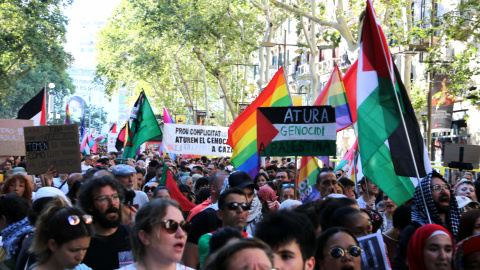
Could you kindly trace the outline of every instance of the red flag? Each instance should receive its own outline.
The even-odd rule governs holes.
[[[197,206],[193,203],[187,200],[187,199],[179,190],[175,180],[174,180],[173,176],[167,166],[165,162],[161,180],[160,181],[160,185],[164,185],[165,186],[170,190],[171,194],[171,198],[179,203],[183,211],[189,211],[195,207]]]

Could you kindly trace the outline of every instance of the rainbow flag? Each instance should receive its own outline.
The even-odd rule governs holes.
[[[171,154],[167,146],[167,144],[163,144],[163,140],[159,148],[159,154],[163,156],[163,152],[169,153],[168,154],[172,160],[176,158],[176,154]],[[173,124],[175,123],[165,107],[163,107],[163,122],[169,124]],[[163,149],[164,148],[166,149]],[[164,150],[166,151],[163,151]]]
[[[353,161],[354,156],[354,152],[358,151],[358,138],[357,138],[352,146],[348,152],[347,150],[347,152],[334,170],[334,172],[341,169],[343,170],[344,166],[348,164]]]
[[[314,106],[325,105],[330,105],[335,107],[336,120],[337,128],[337,132],[342,130],[351,125],[352,125],[352,118],[346,94],[345,89],[340,71],[336,65],[329,80],[315,102],[314,101]]]
[[[320,198],[320,193],[316,190],[314,186],[316,182],[317,175],[320,173],[321,169],[318,162],[317,158],[313,156],[305,156],[301,158],[300,165],[299,176],[298,174],[297,185],[299,190],[302,203],[306,203],[307,202],[316,200]]]
[[[227,142],[233,149],[231,164],[238,170],[244,171],[255,177],[259,170],[260,166],[260,160],[257,154],[257,134],[256,113],[258,107],[269,107],[292,106],[292,101],[286,86],[283,72],[283,68],[280,68],[267,86],[260,94],[234,121],[230,126],[228,132],[229,137]]]
[[[73,123],[71,121],[71,116],[69,108],[69,104],[67,102],[66,111],[66,115],[64,124],[69,124]]]
[[[163,122],[166,123],[174,123],[173,119],[172,118],[165,107],[163,107]]]

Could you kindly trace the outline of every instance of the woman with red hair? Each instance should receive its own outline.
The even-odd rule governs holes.
[[[30,203],[32,200],[32,186],[26,175],[20,174],[14,174],[7,179],[3,185],[2,194],[15,193],[17,194],[28,202]]]
[[[417,229],[410,240],[408,246],[407,257],[408,265],[410,270],[447,270],[451,269],[452,255],[454,248],[454,239],[450,232],[442,226],[435,224],[427,224]]]

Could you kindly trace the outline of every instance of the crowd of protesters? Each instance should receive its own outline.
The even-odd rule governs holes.
[[[480,265],[480,212],[478,200],[480,188],[472,173],[463,173],[461,180],[449,184],[439,172],[433,171],[420,181],[410,201],[399,207],[371,181],[364,177],[357,183],[345,177],[346,173],[325,167],[318,175],[314,188],[319,192],[319,200],[302,203],[295,179],[298,172],[295,162],[288,158],[266,159],[260,172],[253,178],[246,172],[236,171],[227,158],[202,158],[158,156],[147,150],[133,159],[123,159],[116,152],[82,156],[81,173],[58,174],[53,166],[41,175],[29,175],[24,157],[8,157],[0,166],[0,230],[1,236],[0,269],[100,269],[234,269],[322,269],[370,269],[363,264],[362,257],[368,256],[360,245],[362,237],[374,234],[380,235],[386,252],[384,257],[389,269],[478,269]],[[173,192],[165,185],[165,166],[170,171],[180,193]],[[176,193],[197,205],[189,211],[184,211],[174,197]]]

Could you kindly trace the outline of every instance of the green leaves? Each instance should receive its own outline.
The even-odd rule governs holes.
[[[30,1],[10,0],[0,1],[0,25],[2,25],[0,32],[0,99],[3,99],[8,92],[14,87],[16,82],[22,78],[35,67],[37,63],[42,63],[49,62],[56,66],[61,70],[65,70],[72,60],[71,56],[63,50],[63,46],[65,39],[65,26],[67,21],[60,9],[63,6],[70,4],[71,1],[56,0],[48,1],[42,1],[34,0]]]

